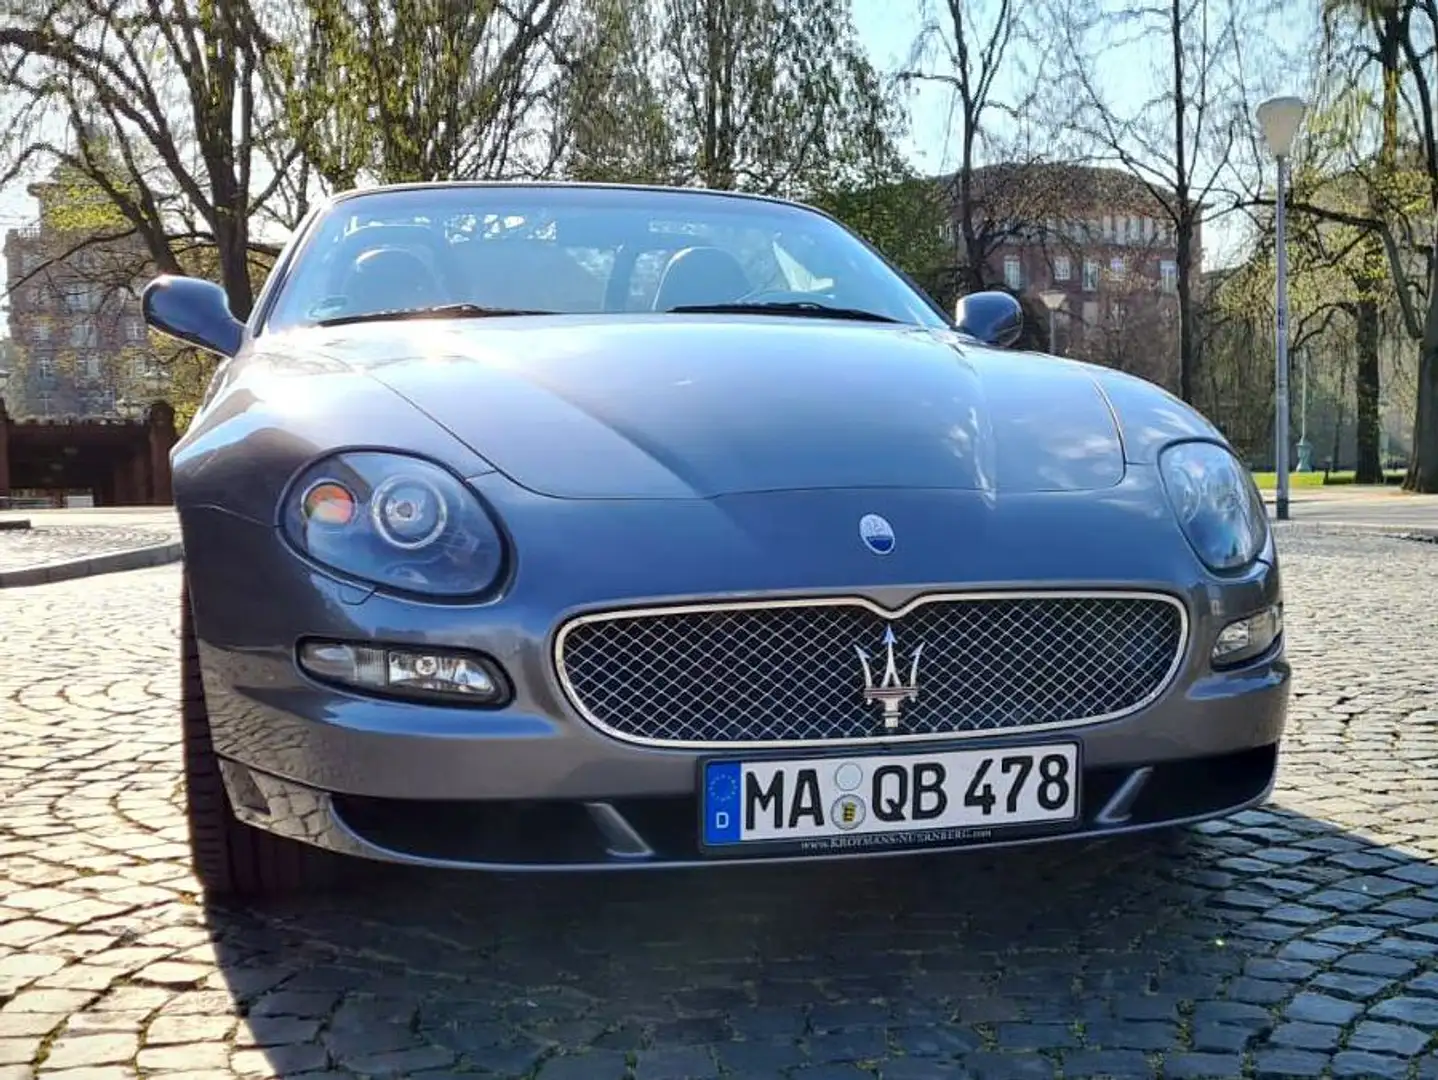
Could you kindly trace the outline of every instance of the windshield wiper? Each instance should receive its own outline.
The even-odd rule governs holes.
[[[775,302],[746,303],[742,302],[707,304],[683,305],[665,309],[671,313],[750,313],[784,315],[793,315],[890,323],[898,323],[898,319],[861,309],[832,306],[813,301]]]
[[[318,321],[317,326],[327,327],[366,321],[390,321],[420,319],[475,318],[532,315],[548,315],[559,314],[552,311],[480,306],[470,303],[456,303],[419,308],[393,309],[337,316]]]

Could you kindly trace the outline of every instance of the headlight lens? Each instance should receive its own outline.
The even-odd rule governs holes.
[[[334,455],[308,467],[291,488],[280,515],[286,536],[302,552],[329,568],[377,585],[430,596],[465,596],[481,593],[494,584],[503,566],[504,545],[498,529],[479,497],[449,472],[430,462],[396,453],[353,452]]]
[[[1159,461],[1163,483],[1183,531],[1203,562],[1214,571],[1229,571],[1241,568],[1252,562],[1262,550],[1267,536],[1267,515],[1257,489],[1241,464],[1227,449],[1216,444],[1195,442],[1174,445],[1163,452]]]

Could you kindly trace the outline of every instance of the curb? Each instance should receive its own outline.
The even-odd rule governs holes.
[[[1384,536],[1397,539],[1438,544],[1438,528],[1393,523],[1311,520],[1292,518],[1285,522],[1279,522],[1270,516],[1270,525],[1304,526],[1317,529],[1344,531]]]
[[[183,556],[183,545],[180,540],[168,543],[124,550],[7,571],[0,571],[0,589],[27,587],[99,575],[153,567],[180,561]]]

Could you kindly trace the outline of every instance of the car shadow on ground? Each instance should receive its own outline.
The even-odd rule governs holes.
[[[548,1077],[782,1076],[790,1067],[825,1066],[808,1078],[988,1075],[1044,1075],[1062,1058],[1066,1077],[1147,1075],[1156,1054],[1212,1054],[1218,1076],[1257,1052],[1308,1060],[1337,1051],[1369,1004],[1412,993],[1403,984],[1438,951],[1438,870],[1418,852],[1399,852],[1288,809],[1272,806],[1179,833],[981,853],[691,871],[503,877],[366,867],[334,894],[257,909],[211,906],[206,914],[254,1071],[286,1076],[328,1068],[365,1076],[418,1074],[434,1069]],[[1331,1029],[1328,1047],[1285,1038],[1285,1007],[1301,1027]],[[1106,1055],[1114,1068],[1087,1073],[1074,1064]],[[1438,999],[1432,1001],[1427,1032],[1438,1030]]]

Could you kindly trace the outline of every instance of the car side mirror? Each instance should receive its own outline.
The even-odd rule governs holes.
[[[1004,348],[1014,344],[1022,334],[1024,326],[1023,309],[1015,297],[1003,291],[991,290],[971,294],[958,299],[955,310],[955,324],[959,331],[989,346]]]
[[[237,353],[243,341],[244,327],[231,313],[225,291],[214,283],[196,278],[163,274],[146,285],[141,298],[142,314],[147,324],[161,333],[227,358]]]

